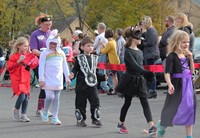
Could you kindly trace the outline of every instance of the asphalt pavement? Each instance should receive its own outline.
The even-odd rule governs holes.
[[[73,90],[67,91],[63,90],[61,94],[59,115],[59,119],[62,121],[62,125],[58,126],[52,125],[50,123],[43,123],[40,118],[41,117],[36,117],[35,113],[37,105],[37,98],[39,94],[39,88],[32,88],[31,93],[27,114],[32,121],[28,123],[18,122],[14,121],[12,117],[12,108],[13,108],[17,98],[16,96],[11,99],[12,93],[11,88],[7,87],[0,87],[0,138],[64,138],[147,138],[148,136],[142,133],[142,129],[148,129],[148,126],[144,117],[140,101],[136,98],[132,99],[132,104],[128,112],[125,124],[130,133],[126,134],[121,134],[117,132],[116,126],[118,122],[120,110],[123,104],[124,100],[115,95],[111,95],[109,96],[105,94],[100,94],[101,110],[101,118],[103,126],[100,128],[92,127],[91,122],[89,104],[87,106],[87,127],[84,128],[76,126],[76,121],[74,113],[75,94]],[[150,99],[149,102],[151,107],[153,118],[155,123],[159,120],[161,111],[164,103],[165,97],[166,95],[162,93],[167,90],[162,88],[158,88],[158,95],[157,99]],[[185,127],[181,126],[175,126],[167,129],[166,133],[165,138],[185,138]],[[194,138],[200,138],[200,112],[199,110],[200,96],[198,93],[197,98],[198,106],[197,104],[196,123],[194,126],[193,134]]]

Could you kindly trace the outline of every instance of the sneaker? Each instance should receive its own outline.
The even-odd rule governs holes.
[[[162,126],[160,124],[161,121],[159,120],[157,124],[157,134],[158,138],[163,137],[165,133],[165,128]]]
[[[20,115],[19,110],[17,110],[14,108],[12,112],[13,112],[13,119],[17,121],[21,120],[20,119]]]
[[[157,92],[149,92],[148,97],[148,99],[155,98],[157,98]]]
[[[108,95],[113,95],[113,93],[108,91],[107,94]]]
[[[92,125],[94,125],[98,127],[99,127],[103,126],[100,120],[93,120],[92,123]]]
[[[30,120],[27,116],[26,114],[21,114],[21,118],[20,118],[22,122],[30,122]]]
[[[148,136],[152,136],[156,135],[157,129],[155,126],[152,126],[149,130],[148,134],[150,135]]]
[[[48,113],[48,117],[52,117],[53,115],[49,110]]]
[[[53,117],[52,120],[52,124],[55,125],[61,125],[61,121],[57,118],[59,117]]]
[[[88,125],[84,122],[86,121],[82,119],[81,121],[77,121],[77,124],[75,125],[82,127],[86,127]]]
[[[35,86],[36,88],[40,88],[39,84],[36,84]]]
[[[48,122],[49,121],[48,112],[47,111],[43,111],[41,117],[42,121],[44,122]]]
[[[111,87],[107,93],[107,95],[114,95],[114,92],[112,88]]]
[[[42,115],[42,110],[37,110],[36,112],[36,116],[39,117],[43,116]]]
[[[117,92],[117,96],[123,99],[124,98],[124,94]]]
[[[125,126],[123,122],[121,125],[118,123],[117,128],[119,132],[119,133],[123,134],[127,134],[128,132],[127,128]]]

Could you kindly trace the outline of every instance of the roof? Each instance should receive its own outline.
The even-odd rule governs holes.
[[[59,19],[53,20],[53,23],[52,28],[57,29],[58,29],[59,32],[61,32],[67,28],[68,26],[69,28],[69,26],[73,21],[77,19],[77,17],[75,16],[71,16],[65,19]]]
[[[193,0],[191,1],[200,7],[200,0]]]

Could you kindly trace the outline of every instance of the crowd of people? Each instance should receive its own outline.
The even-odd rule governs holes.
[[[36,114],[41,117],[43,122],[48,122],[50,117],[52,117],[52,124],[61,125],[61,122],[58,117],[59,109],[59,103],[61,90],[69,85],[72,80],[76,78],[76,82],[75,91],[76,95],[75,102],[75,116],[77,120],[77,126],[84,127],[88,125],[85,123],[86,117],[86,111],[87,99],[90,103],[90,107],[92,124],[99,127],[103,126],[100,117],[100,106],[99,93],[105,93],[108,95],[113,95],[118,93],[119,97],[124,97],[124,103],[121,109],[119,121],[117,128],[120,133],[128,133],[128,129],[125,126],[125,119],[133,97],[138,97],[142,106],[144,115],[149,126],[148,132],[150,136],[156,135],[163,136],[167,127],[175,125],[182,125],[186,127],[186,138],[192,138],[192,127],[195,122],[195,117],[196,103],[191,76],[194,70],[194,63],[192,53],[194,34],[192,30],[192,24],[188,21],[187,16],[183,13],[178,13],[175,17],[171,16],[166,17],[165,23],[167,31],[163,33],[160,40],[156,29],[150,16],[144,16],[136,26],[130,26],[125,29],[117,28],[115,33],[113,29],[109,28],[102,22],[97,25],[97,30],[94,31],[95,37],[86,35],[80,30],[75,30],[72,35],[74,41],[70,42],[65,38],[60,38],[58,30],[51,30],[52,24],[52,16],[45,14],[40,14],[35,20],[39,28],[30,34],[30,38],[26,36],[20,37],[10,45],[11,53],[8,59],[8,66],[7,70],[9,71],[12,84],[13,94],[19,96],[13,109],[13,118],[18,121],[29,122],[30,120],[27,115],[28,100],[30,95],[30,69],[33,70],[39,82],[40,92],[38,99],[38,106],[36,110]],[[154,73],[144,69],[142,65],[153,65],[161,57],[165,70],[165,77],[168,87],[168,91],[163,109],[161,115],[161,120],[158,121],[157,126],[154,123],[148,99],[157,98],[156,84],[157,86],[156,77]],[[126,71],[98,69],[97,64],[99,63],[112,64],[116,65],[125,64]],[[3,65],[3,51],[0,45],[0,69]],[[52,102],[52,114],[49,109]]]

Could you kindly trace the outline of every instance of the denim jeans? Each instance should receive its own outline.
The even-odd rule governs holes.
[[[157,82],[155,74],[154,75],[153,80],[148,86],[150,92],[156,92],[156,88]],[[145,65],[155,65],[156,60],[154,59],[149,59],[145,61]]]
[[[108,85],[108,81],[102,81],[100,84],[101,89],[104,91],[109,91],[110,88],[108,87],[110,86],[112,86],[112,84],[109,84],[109,86]],[[99,62],[106,63],[107,61],[107,59],[106,54],[101,54],[99,57],[98,62],[101,63]],[[99,73],[104,75],[108,73],[107,72],[106,70],[99,70]]]
[[[3,67],[4,63],[4,61],[0,61],[0,69]]]
[[[120,82],[121,77],[124,72],[125,71],[117,71],[117,74],[118,82]],[[120,60],[120,64],[124,64],[125,62],[124,61],[124,57],[119,58]]]
[[[15,105],[15,108],[19,110],[21,105],[22,105],[21,113],[23,114],[27,114],[26,113],[28,105],[28,98],[27,94],[23,93],[21,93],[18,98]]]

